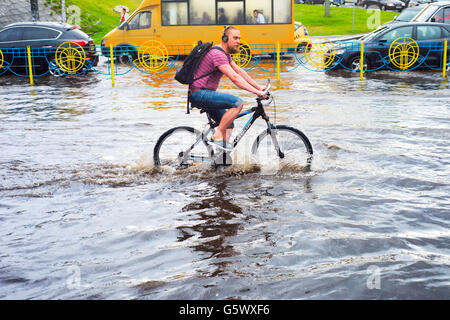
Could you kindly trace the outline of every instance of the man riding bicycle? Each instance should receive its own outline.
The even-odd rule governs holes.
[[[212,119],[220,124],[211,139],[209,143],[229,152],[233,149],[229,144],[229,140],[234,126],[233,122],[241,111],[243,107],[243,103],[242,99],[231,94],[221,93],[216,91],[223,75],[225,75],[236,85],[241,89],[246,90],[259,96],[263,95],[264,88],[260,86],[241,68],[232,60],[231,55],[239,52],[240,40],[240,32],[236,27],[227,26],[222,33],[222,39],[220,47],[224,51],[215,49],[209,51],[204,57],[194,75],[194,79],[204,74],[210,74],[195,81],[190,86],[190,101],[193,105],[206,111]]]

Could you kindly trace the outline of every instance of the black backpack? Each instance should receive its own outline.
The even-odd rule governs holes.
[[[215,70],[201,76],[194,78],[194,74],[205,55],[212,49],[218,49],[223,51],[223,49],[217,46],[213,46],[213,42],[202,43],[202,41],[198,41],[198,43],[191,52],[185,60],[181,68],[176,72],[175,79],[179,82],[183,84],[191,84],[195,81],[212,74]],[[189,97],[188,95],[187,110],[188,115],[189,113]]]
[[[213,73],[214,71],[211,72],[196,78],[194,78],[194,74],[205,55],[212,49],[218,49],[223,51],[223,49],[217,46],[213,46],[213,42],[202,43],[202,41],[198,41],[198,43],[193,49],[186,59],[185,59],[182,67],[176,72],[175,79],[179,82],[183,84],[191,84],[195,81],[207,76]]]

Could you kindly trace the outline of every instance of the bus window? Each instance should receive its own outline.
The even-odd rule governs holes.
[[[272,23],[272,0],[247,0],[246,3],[246,20],[248,24],[254,24],[256,23],[254,15],[254,10],[256,10],[261,13],[264,17],[266,23]]]
[[[291,4],[292,6],[292,1],[290,0],[276,0],[278,1],[273,1],[274,9],[274,23],[291,23],[292,17],[292,9]]]
[[[244,1],[217,1],[217,9],[218,7],[217,16],[217,24],[221,25],[234,24],[234,25],[239,24],[244,24]]]
[[[173,0],[162,0],[162,25],[188,25],[188,12],[187,1],[181,2],[173,2]]]
[[[151,12],[149,11],[145,11],[137,14],[136,14],[128,24],[128,30],[134,30],[150,28],[151,24]]]
[[[190,24],[197,25],[203,25],[214,24],[216,23],[215,14],[215,6],[216,0],[190,0]]]

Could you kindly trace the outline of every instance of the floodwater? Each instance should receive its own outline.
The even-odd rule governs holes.
[[[173,126],[191,125],[200,129],[207,121],[196,111],[185,115],[186,88],[173,81],[173,72],[152,76],[135,71],[117,77],[114,89],[108,77],[95,73],[69,78],[48,77],[37,79],[31,88],[27,78],[0,76],[0,299],[450,299],[450,84],[437,72],[380,72],[369,74],[360,82],[359,75],[346,72],[322,73],[299,68],[282,75],[281,83],[272,90],[277,108],[268,107],[268,115],[279,124],[286,124],[302,130],[311,140],[315,153],[310,171],[249,165],[246,147],[264,127],[264,121],[256,122],[236,152],[234,166],[216,171],[200,166],[187,170],[155,169],[152,163],[152,150],[159,135]],[[224,92],[241,95],[249,107],[255,100],[224,79],[221,87]],[[274,73],[251,70],[249,74],[262,84],[268,78],[277,79]],[[247,120],[238,120],[236,127],[240,129]]]

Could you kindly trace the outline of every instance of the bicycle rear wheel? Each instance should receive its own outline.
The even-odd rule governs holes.
[[[292,168],[296,168],[303,171],[310,169],[313,153],[313,149],[311,143],[304,133],[297,129],[282,125],[271,128],[272,136],[269,133],[268,129],[260,134],[256,139],[252,147],[252,153],[256,161],[261,164],[272,166],[279,168],[287,167]],[[277,153],[274,141],[280,146],[280,153]]]
[[[213,150],[202,136],[201,132],[191,127],[175,127],[165,132],[158,140],[154,148],[154,164],[157,166],[167,166],[179,168],[198,164],[204,162],[210,162],[213,155]]]

